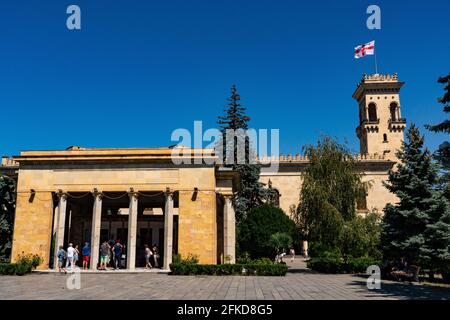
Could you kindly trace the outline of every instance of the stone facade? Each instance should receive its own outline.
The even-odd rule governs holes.
[[[398,80],[397,74],[391,75],[364,75],[352,96],[358,102],[359,124],[356,130],[357,135],[360,141],[360,154],[355,156],[358,168],[364,175],[363,181],[369,181],[371,185],[366,198],[366,206],[359,209],[360,214],[375,210],[381,213],[387,203],[395,203],[398,199],[383,186],[383,181],[387,181],[389,169],[394,169],[397,160],[395,153],[400,147],[404,137],[404,130],[406,126],[406,120],[401,117],[400,106],[400,88],[405,84]],[[281,156],[274,160],[279,162],[279,168],[278,172],[262,174],[260,181],[275,188],[280,194],[280,206],[288,215],[298,204],[302,181],[302,174],[309,160],[299,155],[295,156],[288,156]]]
[[[210,160],[201,164],[174,164],[173,160],[180,160],[181,156],[171,148],[123,149],[92,149],[77,147],[71,147],[66,150],[56,151],[25,151],[13,159],[3,157],[0,172],[17,180],[17,203],[13,243],[12,262],[22,253],[37,253],[45,259],[41,268],[51,267],[51,261],[58,245],[68,246],[68,242],[76,241],[80,245],[85,241],[92,239],[92,268],[97,267],[99,242],[106,237],[120,237],[127,242],[127,269],[133,269],[139,261],[143,243],[157,243],[161,249],[163,267],[167,269],[172,259],[172,253],[178,253],[185,257],[189,254],[197,255],[201,263],[235,263],[235,218],[230,199],[239,184],[239,174],[218,164],[212,150],[206,149],[184,149],[182,157],[193,160],[199,157]],[[399,92],[403,83],[398,81],[397,75],[372,75],[363,77],[353,96],[358,103],[359,123],[357,130],[361,151],[355,158],[358,170],[364,174],[364,180],[371,183],[364,206],[359,208],[359,212],[364,213],[374,210],[381,212],[386,204],[397,200],[383,185],[389,170],[393,168],[396,161],[395,152],[401,145],[406,120],[401,118]],[[303,173],[309,162],[305,157],[298,155],[273,158],[279,165],[278,172],[262,172],[260,181],[279,191],[279,206],[288,214],[298,206]]]
[[[218,263],[218,254],[217,241],[216,198],[224,194],[232,194],[237,173],[228,171],[223,175],[218,165],[173,165],[171,157],[172,150],[168,148],[154,149],[84,149],[78,148],[74,150],[58,151],[26,151],[14,159],[21,164],[18,174],[18,199],[16,213],[12,258],[13,262],[20,253],[39,253],[44,259],[43,268],[49,267],[51,251],[52,236],[55,244],[67,246],[76,235],[71,235],[69,240],[67,235],[69,228],[76,229],[69,224],[80,217],[81,213],[88,217],[85,228],[93,230],[90,238],[97,240],[92,248],[97,251],[100,231],[105,224],[105,202],[118,194],[130,193],[130,200],[125,196],[116,207],[129,207],[128,218],[124,223],[128,230],[128,251],[130,258],[126,267],[133,270],[135,257],[140,254],[133,245],[137,240],[138,218],[145,221],[144,206],[160,207],[164,213],[164,220],[153,221],[147,220],[149,225],[164,225],[164,239],[160,245],[162,251],[173,253],[173,237],[177,236],[177,253],[185,257],[189,254],[197,255],[202,263]],[[174,199],[169,207],[163,195],[168,191],[174,194]],[[177,216],[178,226],[174,229],[174,216]],[[97,201],[97,195],[104,195],[103,201]],[[164,267],[168,268],[170,257],[169,261],[164,260]],[[207,150],[194,151],[206,154]],[[112,199],[109,206],[115,206]]]

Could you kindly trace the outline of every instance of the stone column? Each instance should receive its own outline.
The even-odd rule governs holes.
[[[67,199],[67,195],[60,190],[59,189],[58,196],[59,200],[57,210],[57,220],[56,235],[54,253],[54,268],[57,269],[58,265],[57,253],[59,249],[59,247],[64,245],[65,224],[66,216]]]
[[[94,189],[93,194],[94,198],[93,211],[91,233],[91,247],[90,270],[97,270],[97,266],[99,261],[100,237],[101,229],[102,200],[102,195],[103,194]]]
[[[131,189],[129,193],[130,200],[129,205],[128,233],[127,254],[127,269],[131,270],[135,269],[136,249],[137,220],[138,212],[138,194]]]
[[[223,221],[224,229],[224,263],[229,263],[234,264],[236,260],[235,253],[236,240],[235,223],[235,214],[234,209],[232,205],[231,196],[224,196],[224,223]]]
[[[167,190],[165,194],[165,199],[164,222],[164,246],[163,269],[168,271],[170,268],[169,266],[172,262],[173,240],[173,209],[174,205],[173,200],[173,192]]]

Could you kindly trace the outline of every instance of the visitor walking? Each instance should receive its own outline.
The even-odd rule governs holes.
[[[158,248],[155,243],[152,249],[153,253],[154,267],[157,268],[159,267],[158,259],[159,257],[159,252]]]
[[[67,250],[66,268],[67,270],[69,267],[70,264],[70,270],[73,270],[73,261],[75,250],[72,243],[69,243],[69,246]]]
[[[90,258],[91,249],[88,242],[86,242],[82,250],[83,260],[83,269],[87,270],[89,266],[89,262]]]
[[[63,250],[63,246],[59,246],[59,249],[57,253],[58,264],[59,272],[61,273],[63,270],[66,274],[66,270],[63,266],[64,259],[66,258],[66,253],[64,249]]]
[[[295,251],[293,247],[290,249],[291,261],[292,262],[294,262],[295,258]]]
[[[100,249],[101,258],[100,262],[100,266],[99,270],[107,270],[107,264],[109,259],[110,251],[111,250],[109,245],[107,241],[105,240],[101,246]]]
[[[114,265],[115,269],[120,269],[121,265],[123,248],[122,243],[121,245],[120,240],[117,240],[113,248],[114,260]]]
[[[151,262],[150,264],[150,259],[153,254],[148,245],[146,243],[145,248],[145,253],[144,251],[145,257],[145,263],[146,261],[145,268],[147,269],[151,269],[152,267]]]
[[[79,259],[79,254],[80,254],[78,245],[75,245],[74,249],[74,253],[73,262],[74,266],[77,267],[77,262]]]

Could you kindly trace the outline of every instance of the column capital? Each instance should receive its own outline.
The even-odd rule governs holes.
[[[231,201],[233,197],[233,194],[229,193],[219,193],[219,194],[224,200],[228,200]]]
[[[136,192],[135,193],[134,188],[130,188],[129,192],[128,190],[128,194],[131,200],[132,197],[138,198],[138,192]]]
[[[174,191],[173,191],[168,187],[167,187],[165,192],[164,193],[166,199],[170,198],[172,200],[174,195]]]
[[[102,199],[103,195],[103,193],[96,188],[94,188],[91,192],[94,198],[99,197],[97,198]]]
[[[67,193],[66,193],[61,189],[59,189],[56,193],[58,197],[58,199],[62,199],[66,200],[67,198]]]

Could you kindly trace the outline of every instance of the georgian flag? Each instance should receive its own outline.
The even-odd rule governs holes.
[[[369,43],[355,47],[355,58],[357,59],[362,57],[366,55],[374,55],[375,45],[375,41],[374,41],[369,42]]]

